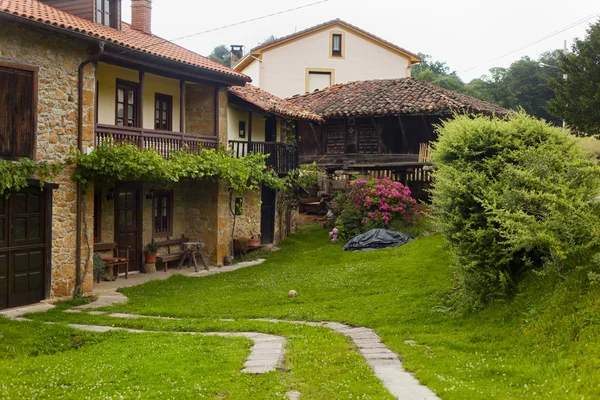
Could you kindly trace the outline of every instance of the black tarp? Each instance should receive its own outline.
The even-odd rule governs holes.
[[[346,251],[360,251],[375,250],[390,247],[397,247],[405,244],[413,240],[413,237],[402,233],[383,229],[374,229],[357,236],[350,240],[342,249]]]

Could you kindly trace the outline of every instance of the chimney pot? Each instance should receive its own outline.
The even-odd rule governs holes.
[[[131,0],[132,19],[131,24],[132,29],[138,30],[144,32],[142,33],[151,34],[152,0]]]

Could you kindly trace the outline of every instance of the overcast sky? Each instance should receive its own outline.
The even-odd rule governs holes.
[[[177,41],[181,45],[203,55],[208,55],[216,45],[243,44],[247,51],[272,34],[280,37],[338,17],[410,51],[430,54],[437,60],[445,61],[466,81],[484,75],[491,66],[506,66],[525,55],[536,58],[544,51],[562,47],[565,38],[571,46],[574,37],[583,38],[590,23],[597,21],[597,17],[511,55],[489,62],[576,22],[600,12],[600,3],[596,0],[505,0],[499,1],[477,0],[431,0],[427,1],[379,0],[330,0],[324,3],[281,15]],[[217,1],[153,0],[153,33],[169,40],[202,31],[312,3],[317,0],[225,0]],[[123,20],[130,22],[130,0],[123,0]]]

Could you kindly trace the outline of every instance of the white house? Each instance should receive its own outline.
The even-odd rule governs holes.
[[[360,80],[389,79],[410,77],[410,67],[421,60],[417,55],[339,19],[336,19],[278,39],[252,49],[239,60],[234,69],[251,77],[253,85],[282,98],[290,97],[297,94],[301,94],[337,84]]]

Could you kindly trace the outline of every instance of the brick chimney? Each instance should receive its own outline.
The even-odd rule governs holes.
[[[144,32],[142,33],[151,34],[151,22],[152,4],[152,0],[131,0],[132,19],[131,24],[131,28]]]

